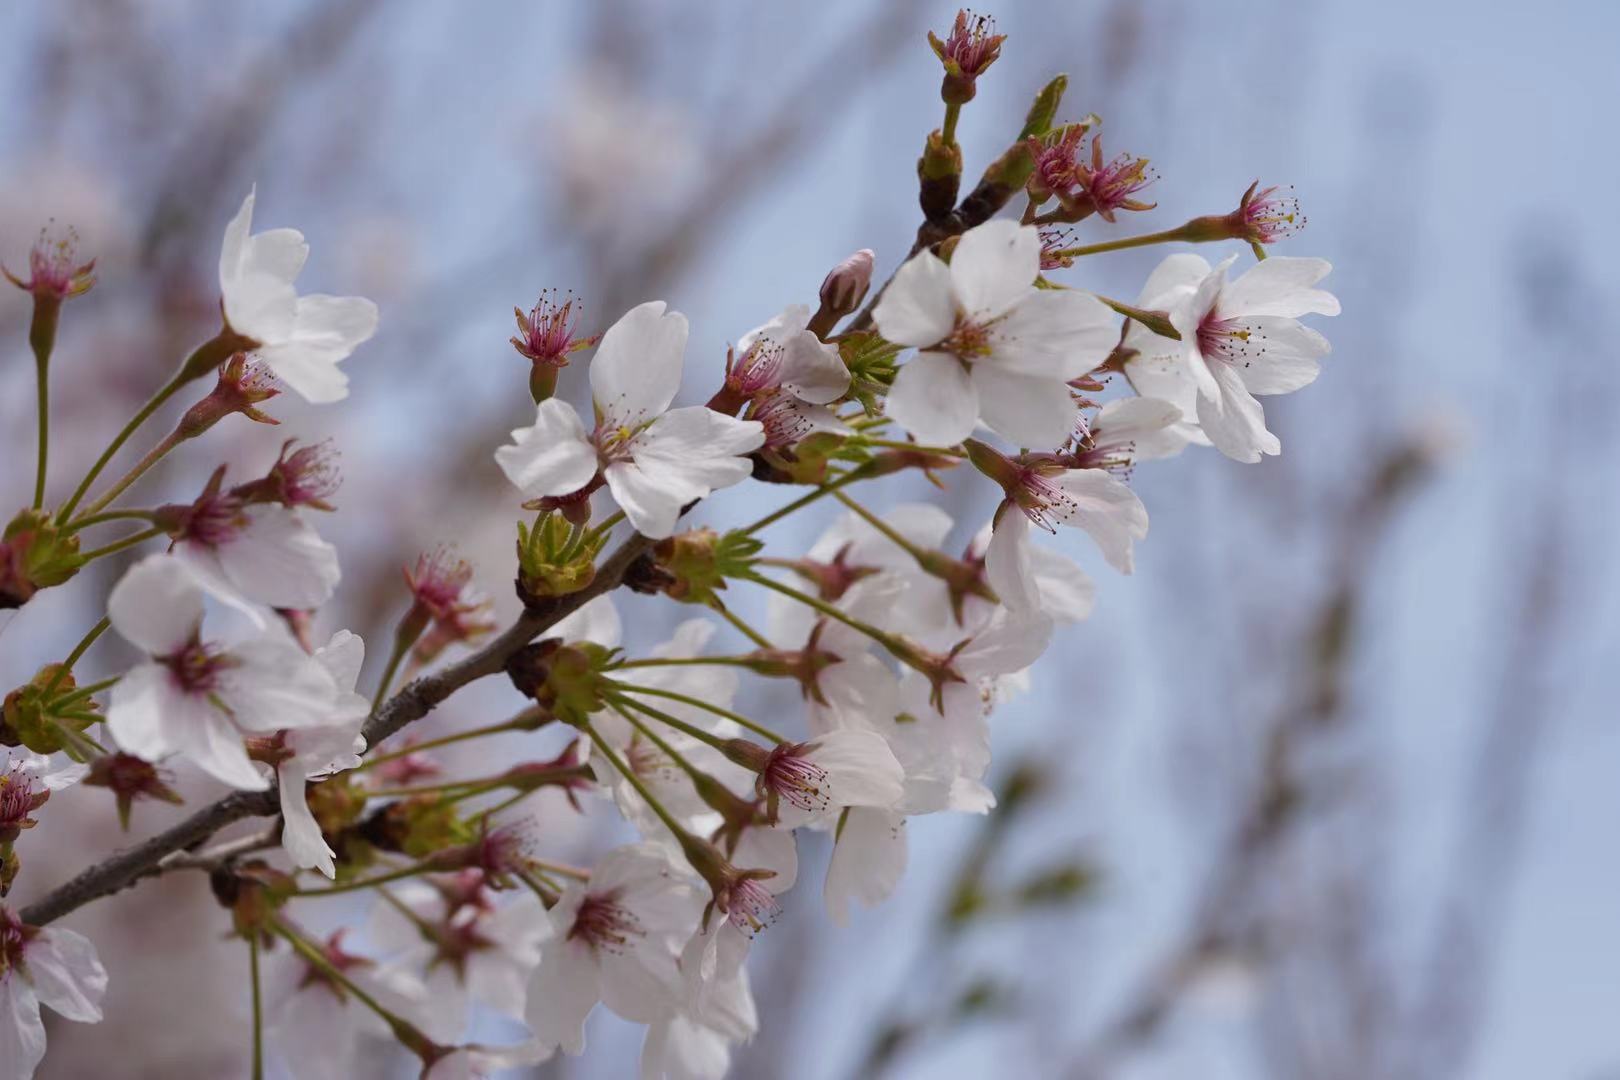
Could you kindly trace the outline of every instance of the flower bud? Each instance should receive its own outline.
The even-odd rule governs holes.
[[[53,523],[49,514],[38,510],[23,510],[11,521],[0,536],[0,609],[21,607],[39,590],[64,583],[75,575],[83,563],[77,534],[65,534]]]
[[[819,292],[821,310],[832,314],[835,321],[858,310],[869,289],[875,262],[873,249],[863,248],[841,261],[825,277]]]

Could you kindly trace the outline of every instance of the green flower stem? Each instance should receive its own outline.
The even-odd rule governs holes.
[[[61,302],[57,300],[53,305],[36,295],[34,323],[29,336],[36,362],[37,416],[37,447],[36,474],[32,505],[35,510],[43,508],[49,443],[49,361],[54,345],[55,325]],[[49,323],[48,328],[41,326],[42,322]]]
[[[342,882],[322,887],[295,890],[292,895],[303,897],[324,896],[363,890],[444,868],[429,860],[420,861],[373,877]]]
[[[371,711],[374,716],[386,700],[388,691],[405,656],[414,642],[401,635],[396,635],[394,645],[373,698]]]
[[[257,932],[248,934],[250,965],[252,1014],[252,1080],[263,1080],[264,1073],[263,1060],[263,1019],[259,962],[259,938]]]
[[[926,562],[926,553],[892,526],[841,491],[834,495],[843,505],[854,512],[875,529],[920,564]]]
[[[898,637],[856,619],[835,606],[760,574],[748,573],[741,578],[763,586],[806,605],[824,615],[848,626],[881,645],[896,659],[925,674],[931,674],[930,669],[921,663],[914,647]]]
[[[586,725],[583,729],[598,749],[626,779],[632,787],[648,804],[663,823],[677,839],[685,837],[688,833],[675,819],[644,783],[625,763],[622,759],[592,726]]]
[[[57,512],[57,525],[67,524],[76,508],[96,479],[129,438],[160,408],[177,392],[193,378],[184,367],[153,395],[120,430],[82,480],[71,497]]]
[[[728,608],[720,607],[718,611],[723,618],[758,647],[767,650],[773,648],[771,642],[755,630],[744,620]]]
[[[810,492],[769,514],[740,531],[745,535],[751,535],[842,487],[863,478],[866,474],[863,468],[857,468],[845,473],[837,479],[819,486]]]
[[[307,941],[284,920],[277,918],[271,924],[273,930],[287,940],[306,961],[354,995],[359,1001],[388,1024],[395,1037],[408,1048],[419,1055],[433,1046],[432,1041],[414,1025],[390,1011],[328,960],[322,951]]]
[[[116,553],[140,544],[164,534],[164,529],[154,527],[83,554],[82,558],[86,564],[95,559]]]
[[[613,670],[635,668],[669,666],[700,666],[709,665],[750,667],[753,662],[745,657],[729,656],[697,656],[695,657],[651,657],[622,661],[608,669]]]
[[[110,619],[104,616],[83,636],[59,667],[45,688],[44,697],[49,698],[72,671],[74,667],[85,653],[106,630],[110,628]]]
[[[162,440],[109,490],[85,507],[84,512],[74,524],[80,524],[85,516],[95,515],[109,505],[175,447],[185,440],[178,428]]]
[[[945,107],[945,113],[941,136],[943,143],[948,146],[955,144],[955,133],[961,109],[960,103],[947,103]]]
[[[1191,234],[1187,225],[1159,232],[1115,239],[1061,250],[1049,253],[1050,257],[1059,258],[1079,257],[1172,242],[1197,242],[1201,239],[1217,239],[1217,237],[1202,237]]]
[[[380,788],[366,791],[367,797],[382,798],[408,798],[422,795],[441,794],[452,792],[462,792],[466,789],[473,788],[492,791],[496,778],[487,778],[455,781],[401,788]]]
[[[867,437],[863,437],[863,441],[871,445],[883,448],[917,452],[962,458],[968,455],[958,447],[944,447],[924,445],[915,443]]]
[[[704,700],[669,690],[616,682],[612,685],[619,691],[649,695],[676,701],[703,710],[732,721],[775,743],[788,742],[784,737],[738,713],[722,708]],[[658,718],[670,722],[663,714],[653,713]],[[648,707],[635,702],[646,712]]]
[[[53,712],[76,705],[99,693],[111,688],[119,682],[119,677],[114,676],[80,688],[49,703],[47,710]]]
[[[437,738],[401,747],[396,750],[367,758],[357,769],[364,770],[419,752],[486,736],[525,728],[528,713],[538,710],[526,710],[524,714],[506,721],[453,733]]]
[[[155,520],[153,512],[148,510],[121,510],[82,515],[62,529],[63,533],[70,535],[90,526],[122,520],[140,520],[150,523]]]

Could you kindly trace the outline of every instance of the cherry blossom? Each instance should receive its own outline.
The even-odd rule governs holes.
[[[374,334],[378,320],[377,306],[364,298],[297,294],[294,284],[306,260],[309,248],[301,232],[285,227],[250,236],[256,193],[251,190],[235,218],[227,225],[219,263],[219,277],[224,315],[230,329],[250,342],[253,350],[279,379],[313,404],[331,403],[346,398],[348,380],[337,365]]]
[[[46,1051],[46,1034],[39,1010],[45,1004],[66,1020],[93,1024],[102,1020],[102,1004],[108,977],[89,939],[73,931],[55,927],[40,928],[26,925],[9,909],[0,904],[0,1079],[25,1080],[32,1076]]]
[[[1036,228],[996,219],[968,231],[959,239],[949,264],[924,250],[901,267],[873,311],[878,331],[889,341],[923,350],[901,367],[890,391],[885,412],[924,444],[951,445],[969,436],[978,422],[1020,446],[1056,446],[1071,432],[1075,411],[1065,383],[1100,365],[1117,341],[1117,320],[1095,296],[1072,290],[1035,288],[1041,260],[1041,242]]]
[[[306,782],[359,766],[365,742],[359,728],[370,712],[370,703],[354,690],[364,659],[364,644],[359,637],[344,629],[333,635],[329,642],[314,653],[314,658],[331,675],[336,691],[325,725],[281,732],[281,747],[289,756],[276,764],[283,823],[281,844],[296,867],[317,869],[329,878],[335,877],[334,856],[307,804]]]
[[[590,381],[599,418],[589,433],[572,407],[553,397],[539,404],[535,424],[512,432],[513,443],[496,450],[496,460],[510,481],[531,498],[554,498],[571,495],[590,485],[598,473],[637,530],[654,539],[669,536],[684,505],[746,478],[752,468],[744,456],[764,444],[762,424],[728,417],[704,407],[669,408],[680,386],[687,319],[653,300],[632,309],[606,332],[590,364]]]
[[[237,788],[263,789],[268,783],[250,761],[241,737],[328,724],[340,690],[330,671],[300,649],[280,628],[266,628],[255,636],[228,646],[202,638],[204,594],[176,558],[155,554],[130,567],[107,601],[111,626],[149,657],[122,677],[112,691],[106,724],[121,748],[151,762],[178,752],[218,779]]]

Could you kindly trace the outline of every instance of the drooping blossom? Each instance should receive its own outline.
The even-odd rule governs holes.
[[[766,753],[757,775],[756,793],[766,801],[768,817],[786,829],[835,816],[850,807],[889,808],[898,802],[903,792],[903,770],[884,740],[874,732],[856,727],[830,731],[800,743],[782,743]]]
[[[275,764],[283,819],[281,845],[296,867],[317,869],[329,878],[335,877],[334,854],[307,804],[307,782],[358,767],[365,742],[359,728],[370,712],[370,703],[354,690],[364,659],[364,642],[356,635],[342,629],[314,653],[314,659],[330,674],[336,691],[324,724],[281,732],[280,749],[287,755]]]
[[[949,265],[926,250],[901,267],[873,313],[884,339],[923,350],[900,368],[889,393],[885,412],[924,444],[951,445],[968,436],[979,422],[1018,445],[1055,446],[1068,436],[1076,411],[1065,384],[1102,363],[1117,340],[1117,320],[1095,296],[1072,290],[1035,288],[1042,247],[1036,228],[995,219],[966,232],[959,240]]]
[[[250,503],[275,502],[289,509],[304,507],[324,511],[332,511],[336,508],[328,501],[340,486],[341,476],[337,463],[338,454],[330,440],[298,446],[296,440],[289,440],[283,444],[277,459],[263,478],[237,486],[231,494]]]
[[[540,1042],[576,1056],[585,1049],[585,1021],[598,1002],[631,1022],[652,1023],[672,1007],[681,987],[676,961],[686,936],[697,923],[702,904],[689,875],[678,869],[659,846],[645,843],[612,849],[594,866],[588,881],[571,881],[547,916],[553,931],[543,945],[541,964],[528,993],[528,1025]]]
[[[71,786],[85,777],[89,767],[64,758],[56,763],[49,757],[20,748],[0,748],[0,843],[14,841],[23,829],[32,828],[36,823],[31,814],[42,806],[54,792]]]
[[[46,1034],[40,1012],[44,1004],[65,1019],[83,1023],[100,1022],[108,976],[90,941],[76,932],[58,927],[35,927],[24,924],[10,909],[0,905],[0,1076],[8,1080],[25,1080],[32,1076],[46,1052]]]
[[[193,577],[172,556],[152,555],[133,566],[113,589],[108,601],[108,616],[114,629],[148,656],[123,676],[111,692],[106,724],[123,750],[154,762],[173,752],[182,755],[218,779],[237,788],[259,790],[268,785],[243,748],[243,736],[327,725],[340,690],[331,673],[317,660],[307,655],[279,628],[266,628],[251,638],[228,645],[203,638],[204,596]]]
[[[510,481],[531,498],[566,497],[587,488],[599,474],[637,531],[655,539],[669,536],[684,505],[748,477],[752,468],[745,455],[764,443],[762,425],[729,417],[703,407],[669,408],[679,388],[688,323],[682,314],[666,312],[664,302],[652,301],[632,309],[606,332],[589,368],[598,421],[588,433],[573,407],[553,397],[539,404],[534,426],[513,431],[513,443],[498,449],[495,458]]]
[[[235,218],[227,225],[220,258],[219,273],[223,312],[230,330],[251,344],[251,350],[287,385],[313,404],[325,404],[346,398],[348,379],[337,366],[374,333],[379,319],[376,305],[366,298],[297,294],[294,284],[306,261],[309,248],[301,232],[286,227],[250,235],[256,193],[251,190]]]

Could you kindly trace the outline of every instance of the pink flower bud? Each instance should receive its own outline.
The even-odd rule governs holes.
[[[822,308],[839,318],[856,311],[868,291],[874,268],[874,251],[863,248],[843,260],[828,273],[821,286],[819,294]]]

